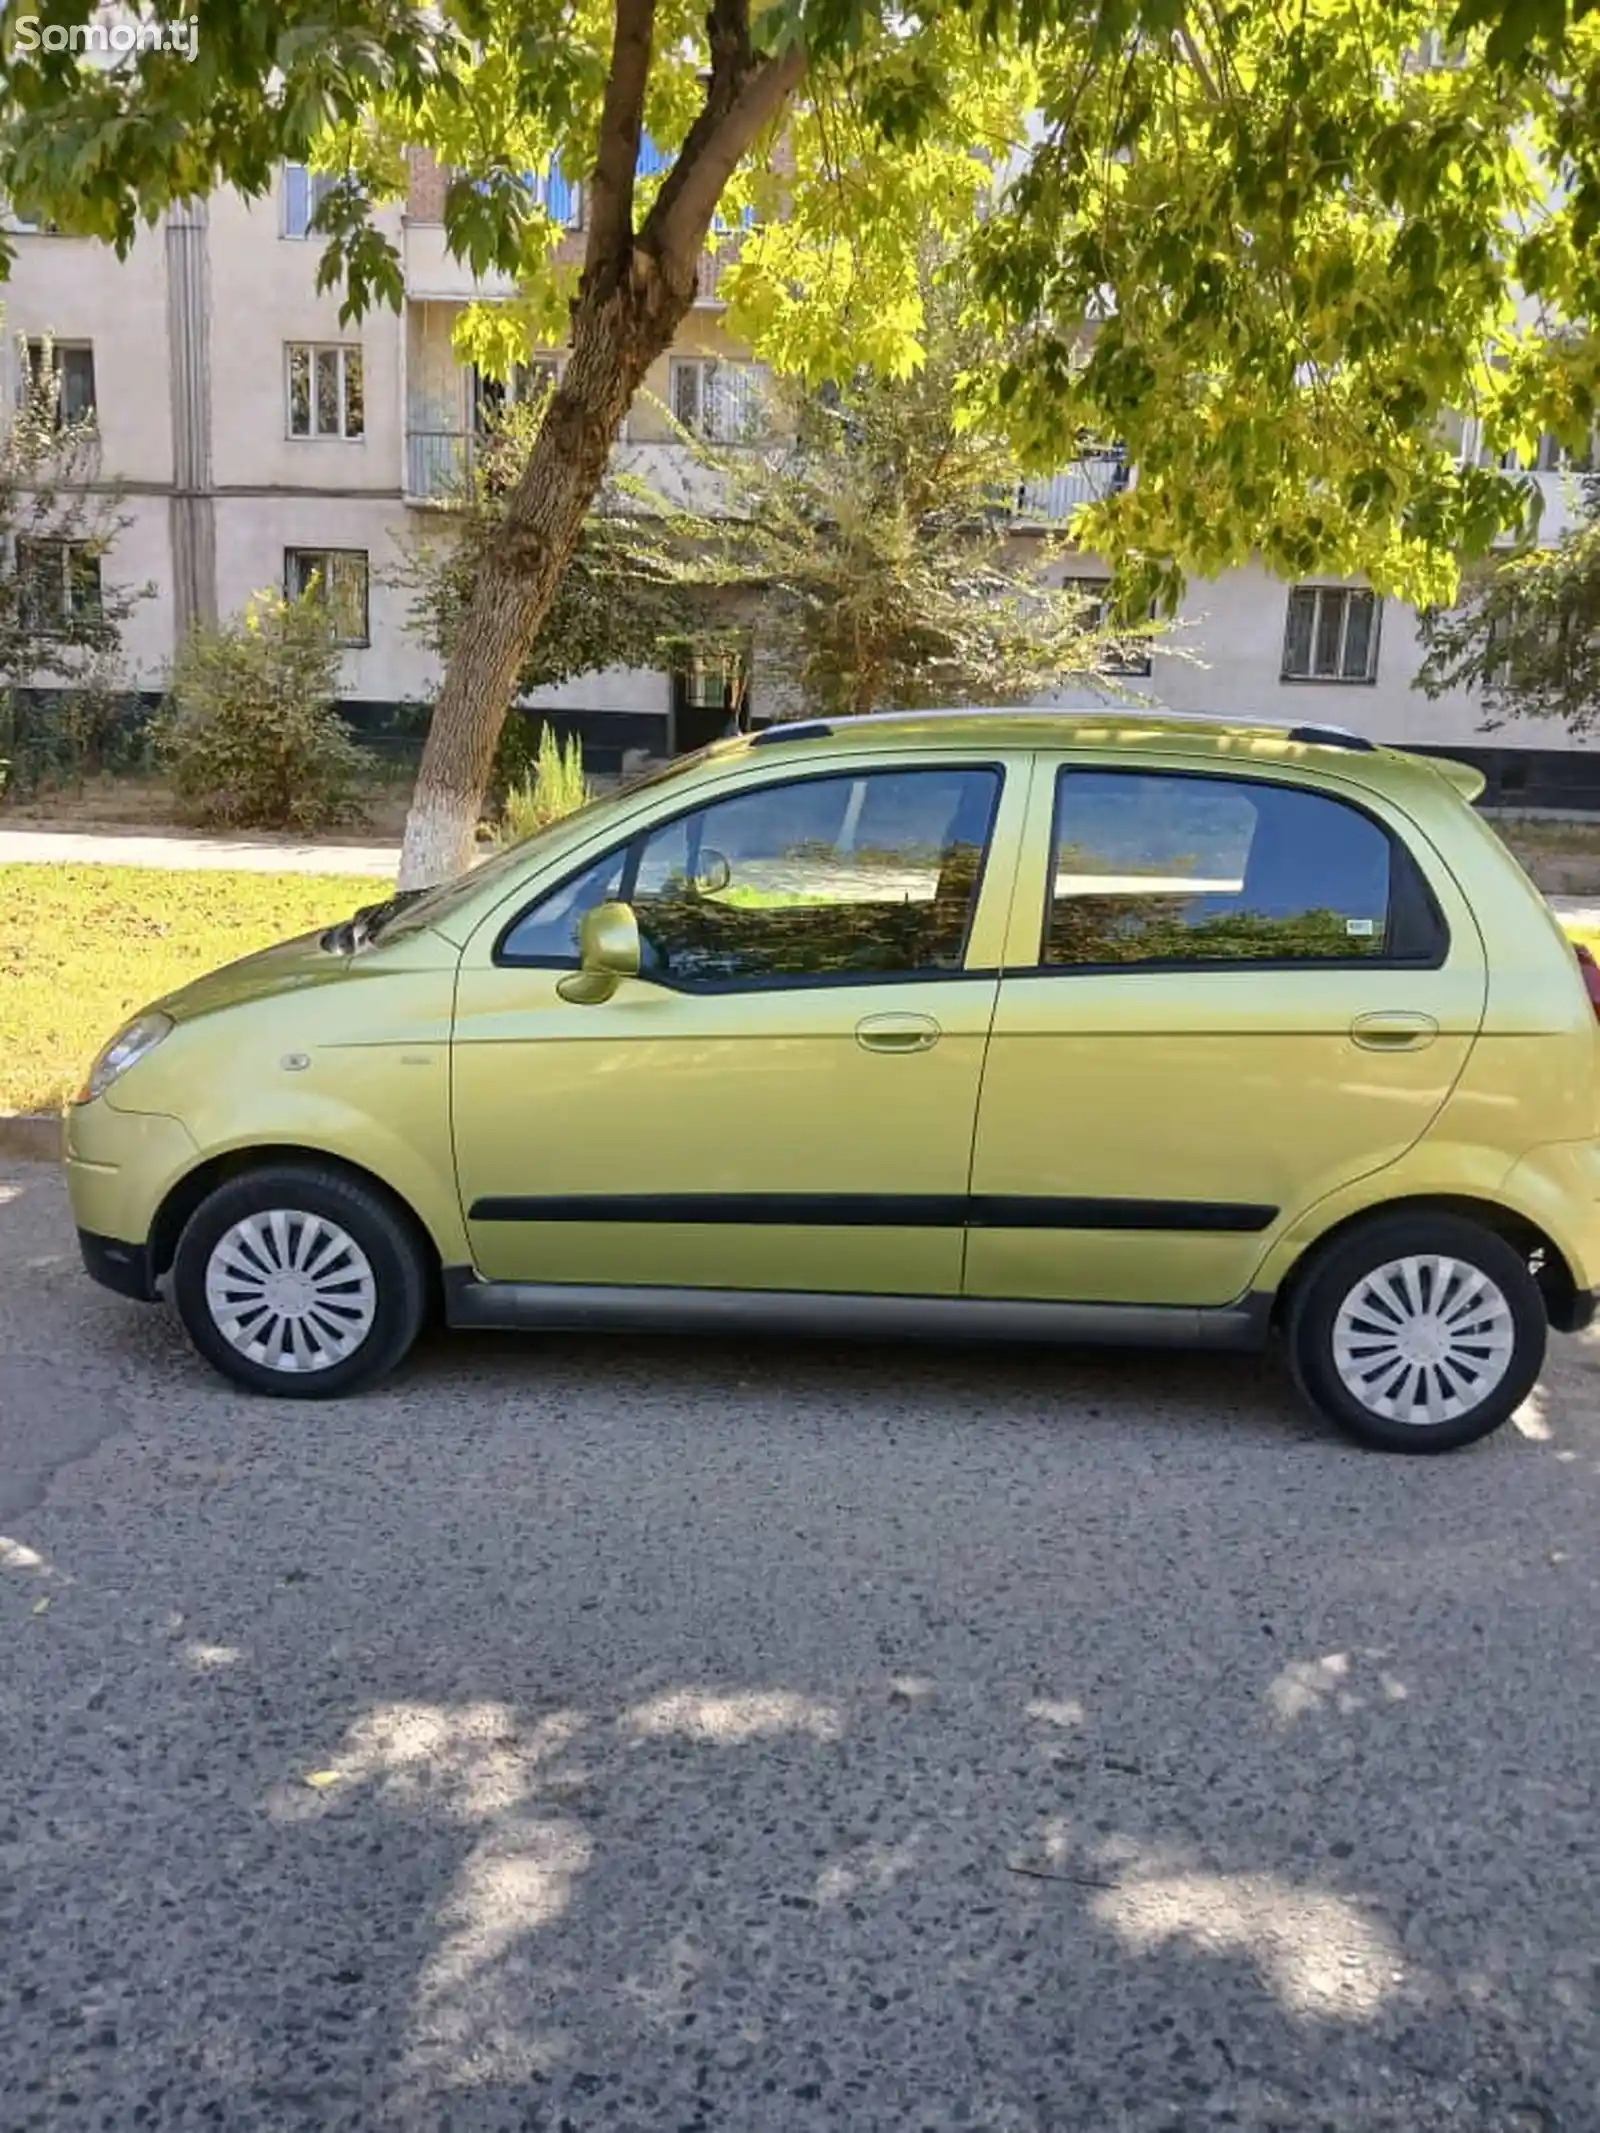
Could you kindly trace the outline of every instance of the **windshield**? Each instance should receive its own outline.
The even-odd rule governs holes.
[[[423,891],[410,893],[406,901],[393,910],[386,910],[381,921],[371,928],[367,937],[391,939],[437,923],[469,898],[475,898],[501,878],[517,874],[541,844],[566,835],[573,825],[603,813],[644,790],[671,781],[705,760],[713,752],[709,747],[678,758],[595,797],[575,811],[505,847],[461,875]]]

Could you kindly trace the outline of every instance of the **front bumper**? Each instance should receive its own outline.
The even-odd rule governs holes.
[[[67,1110],[66,1180],[75,1223],[85,1243],[84,1262],[93,1276],[127,1295],[151,1295],[148,1245],[157,1214],[171,1189],[196,1163],[200,1153],[192,1136],[178,1120],[163,1114],[120,1111],[105,1098]],[[127,1258],[91,1257],[91,1245],[114,1247]],[[144,1287],[128,1287],[139,1264],[144,1266]]]
[[[81,1228],[77,1232],[80,1250],[86,1271],[97,1282],[120,1295],[144,1302],[157,1301],[157,1292],[152,1275],[148,1246],[102,1236]]]

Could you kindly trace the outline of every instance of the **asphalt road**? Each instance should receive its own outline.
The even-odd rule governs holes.
[[[1600,2124],[1599,1733],[1600,1346],[1567,1341],[1521,1429],[1439,1462],[1386,1461],[1325,1438],[1270,1367],[1241,1362],[439,1339],[387,1393],[329,1409],[257,1403],[226,1393],[187,1352],[167,1314],[117,1302],[80,1277],[55,1175],[19,1167],[0,1179],[0,2127],[297,2129],[767,2129],[1323,2133],[1592,2133]]]

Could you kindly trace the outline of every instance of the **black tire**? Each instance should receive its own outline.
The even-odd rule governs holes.
[[[180,1237],[173,1264],[173,1299],[194,1346],[224,1376],[255,1393],[294,1399],[324,1399],[354,1393],[375,1383],[397,1366],[414,1342],[426,1312],[428,1290],[425,1254],[414,1228],[386,1196],[350,1175],[309,1164],[277,1164],[248,1172],[218,1186],[192,1214]],[[292,1218],[336,1225],[365,1257],[371,1286],[359,1306],[340,1299],[338,1326],[357,1325],[369,1311],[370,1319],[351,1350],[322,1366],[286,1369],[252,1358],[223,1330],[208,1298],[208,1271],[219,1242],[240,1222],[280,1209]],[[332,1341],[342,1343],[350,1333],[334,1332]],[[324,1335],[329,1330],[319,1318],[312,1324]]]
[[[1348,1435],[1371,1448],[1410,1454],[1433,1454],[1456,1449],[1491,1434],[1518,1409],[1537,1381],[1546,1352],[1547,1318],[1543,1297],[1523,1255],[1498,1234],[1462,1216],[1422,1212],[1373,1217],[1348,1231],[1313,1260],[1293,1292],[1286,1324],[1288,1357],[1298,1387],[1315,1408]],[[1403,1339],[1415,1341],[1453,1321],[1452,1354],[1421,1369],[1414,1350],[1396,1402],[1406,1413],[1383,1413],[1357,1396],[1339,1362],[1339,1341],[1343,1340],[1352,1378],[1371,1367],[1369,1396],[1381,1402],[1392,1380],[1381,1358],[1391,1350],[1386,1329],[1375,1310],[1360,1311],[1340,1335],[1340,1315],[1369,1275],[1405,1259],[1448,1259],[1493,1285],[1501,1301],[1474,1308],[1471,1289],[1452,1280],[1433,1294],[1418,1290],[1425,1310],[1414,1327],[1405,1327],[1397,1314],[1393,1353],[1404,1361]],[[1418,1385],[1441,1407],[1466,1401],[1461,1411],[1430,1421],[1416,1399]],[[1443,1319],[1426,1312],[1439,1293],[1445,1298]],[[1416,1277],[1431,1289],[1437,1274]],[[1474,1378],[1486,1388],[1473,1396]]]

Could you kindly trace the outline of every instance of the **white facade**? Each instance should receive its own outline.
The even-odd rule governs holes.
[[[341,326],[338,294],[315,289],[321,240],[293,235],[284,184],[272,200],[249,203],[229,193],[140,237],[126,263],[90,242],[20,231],[4,306],[7,367],[18,334],[92,345],[104,474],[121,482],[128,524],[102,568],[107,581],[155,589],[137,608],[123,640],[132,685],[160,689],[177,639],[192,618],[236,614],[256,590],[285,585],[291,551],[364,557],[367,577],[365,639],[344,651],[343,694],[355,704],[426,703],[437,683],[435,663],[406,628],[407,595],[392,578],[409,539],[441,527],[435,502],[470,446],[473,382],[450,346],[455,313],[474,297],[508,293],[500,282],[480,284],[446,252],[437,212],[443,189],[430,165],[414,157],[411,201],[381,218],[405,261],[405,306]],[[1393,600],[1381,603],[1371,677],[1334,680],[1285,679],[1290,589],[1255,567],[1191,586],[1171,653],[1156,649],[1150,675],[1129,687],[1173,709],[1340,725],[1376,739],[1436,747],[1582,752],[1563,728],[1525,723],[1486,737],[1478,704],[1463,694],[1432,703],[1410,687],[1420,659],[1415,613]],[[685,460],[661,412],[679,390],[672,361],[740,354],[724,339],[711,262],[673,357],[655,367],[619,450],[659,479],[669,459]],[[622,718],[625,746],[673,747],[675,690],[664,672],[593,674],[548,695],[550,706],[595,722]],[[288,386],[290,348],[359,351],[359,434],[293,434]],[[1047,524],[1078,500],[1083,477],[1072,472],[1028,489],[1024,514]],[[1560,529],[1577,502],[1568,476],[1545,473],[1547,536]],[[1087,556],[1072,574],[1097,574]]]

